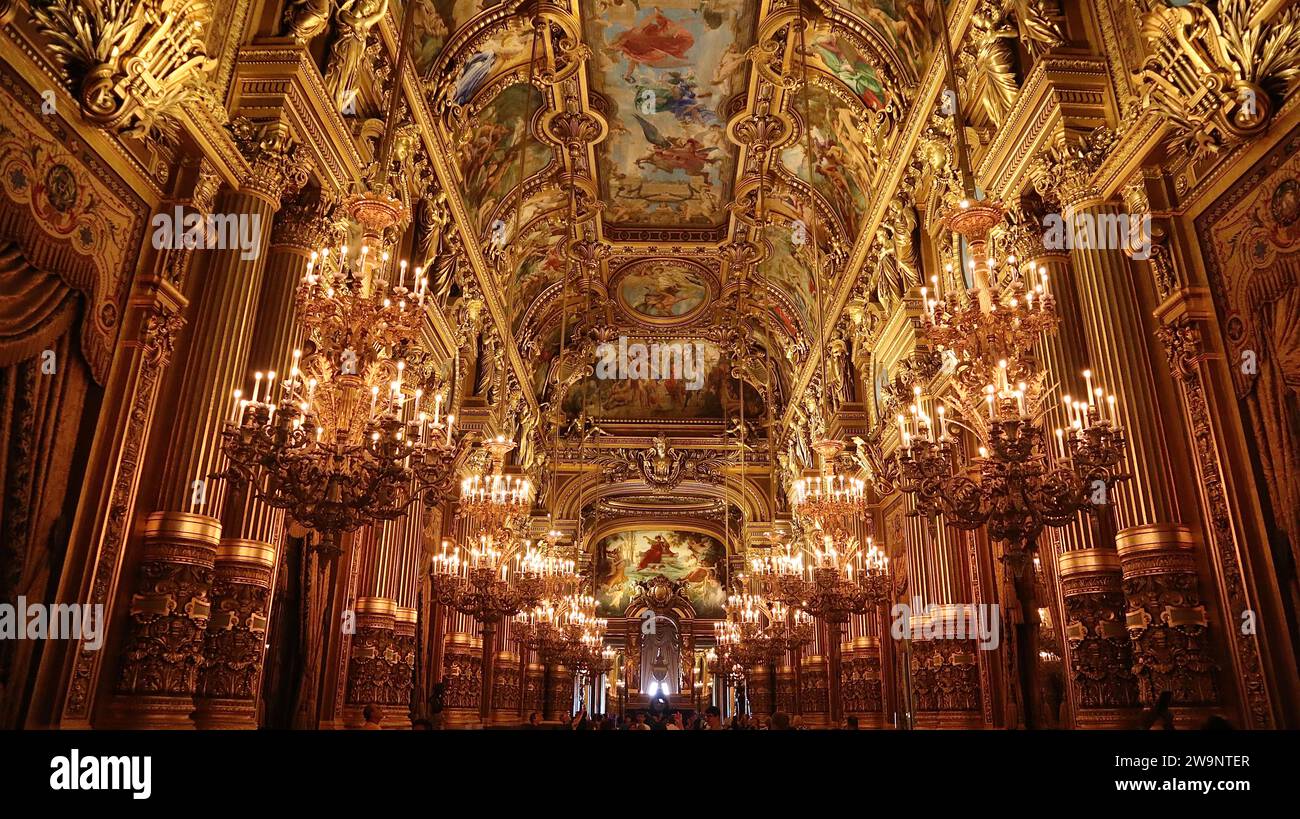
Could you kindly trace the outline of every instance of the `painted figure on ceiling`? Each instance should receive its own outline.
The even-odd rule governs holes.
[[[658,9],[644,22],[619,34],[611,43],[611,54],[620,54],[628,61],[624,77],[627,82],[632,82],[634,69],[640,64],[656,68],[677,68],[689,66],[691,61],[685,58],[686,53],[694,44],[694,38],[687,29],[668,19]]]
[[[634,115],[647,139],[653,147],[650,154],[635,160],[638,167],[648,165],[670,173],[679,169],[688,175],[707,177],[708,166],[721,162],[720,158],[709,155],[718,149],[713,146],[706,146],[694,137],[664,137],[654,125],[638,115]]]

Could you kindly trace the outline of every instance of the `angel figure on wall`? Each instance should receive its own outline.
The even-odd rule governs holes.
[[[387,10],[388,0],[344,0],[336,14],[337,39],[333,46],[326,71],[326,82],[331,93],[341,106],[345,104],[350,93],[356,89],[357,76],[365,54],[366,42],[371,29],[383,18]]]

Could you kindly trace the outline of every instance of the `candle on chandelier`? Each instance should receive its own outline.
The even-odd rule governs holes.
[[[433,426],[438,426],[440,411],[440,407],[442,400],[441,393],[435,395],[435,410],[433,418]]]
[[[1118,419],[1116,413],[1116,397],[1113,393],[1106,396],[1108,419],[1112,424],[1118,424]]]
[[[455,416],[450,413],[447,417],[447,437],[446,442],[449,447],[452,443],[452,426]]]
[[[988,404],[989,418],[990,421],[994,421],[995,417],[994,394],[995,390],[992,384],[986,387],[986,400]]]
[[[1063,460],[1067,457],[1067,453],[1064,435],[1064,430],[1058,427],[1055,431],[1058,443],[1060,456]]]
[[[1087,405],[1091,408],[1093,401],[1092,384],[1091,383],[1092,373],[1090,369],[1087,369],[1082,372],[1087,386],[1086,395]]]
[[[374,415],[379,388],[376,384],[371,391],[372,397],[370,407],[370,414]]]
[[[242,390],[238,389],[233,390],[234,404],[234,414],[233,423],[238,424],[240,423],[240,412],[242,408],[241,398],[242,394]]]
[[[260,388],[263,377],[264,377],[262,372],[259,371],[254,373],[255,385],[251,400],[252,403],[257,403]]]

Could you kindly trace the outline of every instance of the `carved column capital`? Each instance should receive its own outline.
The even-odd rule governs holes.
[[[249,160],[251,168],[240,189],[265,199],[277,209],[283,198],[296,194],[306,183],[310,175],[310,163],[306,154],[296,143],[287,124],[281,120],[255,122],[245,117],[239,117],[231,122],[231,131],[241,151]]]
[[[1031,171],[1034,186],[1045,202],[1057,203],[1064,209],[1079,208],[1102,199],[1102,193],[1093,179],[1110,150],[1120,140],[1117,132],[1103,125],[1082,137],[1074,138],[1066,137],[1043,151],[1037,158]]]

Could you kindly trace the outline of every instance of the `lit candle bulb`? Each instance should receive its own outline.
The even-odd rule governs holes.
[[[1085,379],[1086,385],[1087,385],[1086,394],[1087,403],[1089,407],[1092,405],[1093,395],[1091,382],[1092,374],[1090,369],[1086,369],[1082,373]]]
[[[1118,420],[1116,414],[1116,397],[1113,393],[1106,396],[1108,419],[1112,424],[1117,423]]]
[[[452,427],[455,416],[450,413],[447,417],[447,445],[450,446],[452,442]]]
[[[1064,437],[1064,429],[1058,428],[1054,431],[1057,437],[1060,455],[1063,460],[1066,456],[1066,447]]]
[[[251,400],[252,403],[257,403],[261,384],[263,377],[264,377],[262,372],[259,371],[254,373],[255,382],[254,391]]]
[[[238,424],[240,420],[240,415],[242,390],[238,389],[233,390],[234,404],[235,405],[234,412],[234,423]]]

